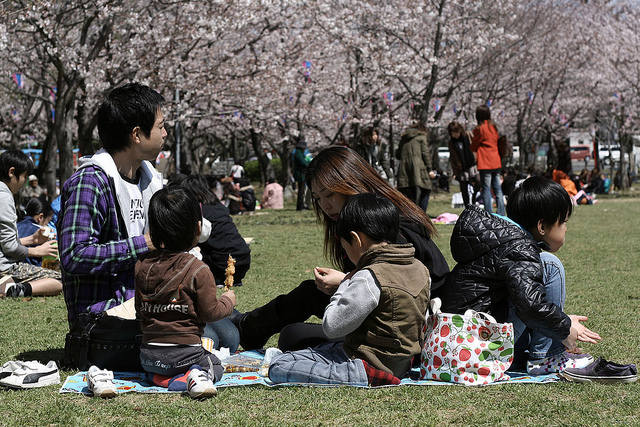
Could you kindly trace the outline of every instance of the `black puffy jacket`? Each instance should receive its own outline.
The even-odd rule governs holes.
[[[515,305],[517,315],[527,326],[553,339],[561,341],[569,335],[571,322],[568,316],[562,312],[561,308],[545,299],[546,292],[543,283],[543,269],[540,257],[540,249],[530,234],[526,232],[513,222],[495,216],[476,206],[468,206],[460,216],[454,228],[451,238],[451,247],[452,255],[457,264],[447,278],[441,294],[443,302],[442,311],[452,313],[463,313],[468,309],[485,312],[493,315],[499,323],[507,320],[510,299]]]

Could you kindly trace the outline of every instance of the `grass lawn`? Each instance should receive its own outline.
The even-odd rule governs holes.
[[[24,391],[0,390],[0,425],[145,425],[154,426],[198,424],[203,425],[585,425],[640,425],[640,383],[621,385],[589,385],[555,383],[546,385],[500,385],[478,388],[455,386],[427,387],[400,387],[380,389],[282,387],[278,388],[242,387],[221,389],[217,398],[201,402],[176,394],[144,395],[129,393],[108,401],[72,394],[58,394],[56,386]],[[599,345],[582,345],[584,350],[616,362],[640,364],[640,199],[633,190],[628,196],[601,198],[597,206],[579,206],[571,217],[565,245],[557,254],[564,263],[567,274],[567,312],[589,316],[588,327],[600,333],[603,339]],[[262,305],[278,294],[291,290],[304,279],[312,278],[312,268],[317,265],[328,266],[322,255],[322,235],[312,211],[296,212],[293,204],[288,203],[284,211],[266,211],[234,218],[243,237],[252,237],[252,266],[244,281],[245,286],[237,289],[238,308],[243,311]],[[0,364],[10,360],[59,360],[63,357],[64,336],[68,329],[63,297],[0,300]],[[432,217],[444,212],[460,213],[461,209],[451,209],[449,194],[435,194],[428,209]],[[453,267],[448,244],[452,226],[438,225],[436,242]],[[267,345],[276,346],[275,336]],[[71,372],[62,371],[63,379]]]

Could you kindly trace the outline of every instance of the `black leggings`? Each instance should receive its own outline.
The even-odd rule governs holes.
[[[276,312],[281,323],[287,325],[306,321],[310,316],[314,315],[322,319],[325,309],[329,302],[331,297],[318,290],[314,280],[305,280],[296,288],[287,294],[280,295],[275,298],[275,306]]]

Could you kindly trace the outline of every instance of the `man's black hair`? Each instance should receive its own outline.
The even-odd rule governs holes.
[[[98,112],[98,132],[104,148],[111,154],[123,151],[130,145],[130,135],[135,127],[139,127],[145,136],[149,137],[156,120],[158,111],[164,103],[164,98],[157,92],[147,86],[136,83],[129,83],[112,90],[108,97],[100,106]]]
[[[24,174],[28,175],[32,173],[33,167],[33,163],[29,156],[20,150],[15,149],[11,150],[8,150],[0,154],[0,179],[4,182],[10,182],[9,171],[10,167],[14,167],[16,178]]]
[[[559,184],[547,178],[540,176],[533,176],[523,181],[520,186],[513,191],[508,200],[508,203],[506,208],[507,216],[528,231],[535,230],[539,221],[542,220],[545,226],[551,226],[561,221],[565,221],[572,213],[572,202],[570,197],[566,190]]]
[[[395,242],[399,229],[399,210],[388,198],[372,193],[362,193],[350,197],[346,202],[339,215],[337,222],[337,235],[351,244],[352,240],[351,231],[361,232],[367,236],[375,243],[388,242]]]
[[[172,251],[188,251],[193,247],[194,239],[197,233],[198,221],[202,220],[200,205],[192,194],[183,188],[175,187],[160,189],[151,197],[149,209],[149,226],[152,243],[156,248]]]

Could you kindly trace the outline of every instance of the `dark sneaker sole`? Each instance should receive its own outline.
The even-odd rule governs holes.
[[[636,382],[638,378],[637,375],[617,376],[588,376],[573,374],[569,372],[562,372],[558,375],[567,380],[572,382],[585,383],[632,383]]]

